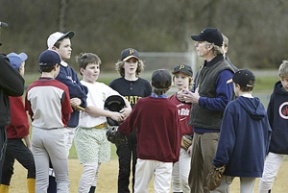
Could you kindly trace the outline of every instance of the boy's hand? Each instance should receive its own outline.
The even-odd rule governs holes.
[[[125,118],[125,117],[122,113],[118,112],[115,112],[111,111],[110,118],[116,121],[120,122],[124,120]]]
[[[122,114],[123,120],[127,118],[131,112],[132,110],[129,108],[124,108],[122,109],[121,109],[120,113]]]
[[[81,101],[79,98],[74,98],[70,99],[70,102],[71,106],[75,107],[76,106],[80,106],[82,102]]]

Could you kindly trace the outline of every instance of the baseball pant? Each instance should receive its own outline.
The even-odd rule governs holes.
[[[278,154],[270,152],[269,152],[266,158],[264,166],[264,170],[262,176],[262,178],[260,178],[259,187],[259,193],[266,193],[270,190],[271,190],[276,176],[279,170],[282,163],[285,159],[286,155],[284,154]]]
[[[2,169],[5,158],[5,154],[6,150],[7,140],[6,129],[3,125],[1,128],[0,126],[0,180],[1,182],[2,173]]]
[[[134,193],[148,193],[148,186],[154,173],[154,185],[155,193],[166,193],[170,192],[171,178],[172,174],[173,164],[172,162],[164,162],[153,160],[146,160],[138,158],[137,161],[136,167],[135,178]]]
[[[82,174],[80,180],[78,188],[78,193],[88,193],[91,187],[92,186],[96,186],[96,182],[98,177],[98,174],[101,163],[96,163],[94,164],[84,164],[84,169]]]
[[[64,139],[66,134],[66,130],[62,128],[56,129],[44,129],[33,127],[32,132],[32,148],[34,156],[36,167],[36,193],[46,193],[47,191],[49,180],[49,157],[50,157],[54,170],[56,178],[57,186],[57,193],[68,193],[69,191],[68,165],[68,158],[66,152],[66,143]]]
[[[67,157],[69,157],[70,150],[72,146],[74,137],[75,130],[74,126],[73,128],[69,127],[64,128],[66,129],[65,141],[66,145],[66,149]]]
[[[188,183],[188,179],[190,168],[190,160],[191,158],[185,149],[181,148],[180,150],[180,154],[179,161],[175,163],[174,163],[172,175],[172,192],[177,192],[190,193],[190,188]]]
[[[130,193],[129,186],[130,177],[131,169],[131,156],[132,158],[132,188],[133,190],[135,179],[135,170],[137,159],[137,140],[135,132],[132,132],[128,137],[128,144],[117,145],[117,149],[116,152],[118,156],[119,167],[118,182],[118,193]]]
[[[253,193],[254,191],[254,187],[256,179],[257,178],[250,178],[240,177],[240,193]]]
[[[10,185],[10,183],[13,173],[14,169],[14,165],[15,159],[25,168],[29,171],[28,172],[27,178],[34,178],[35,180],[35,167],[34,158],[32,153],[23,142],[21,139],[9,139],[7,142],[7,147],[6,152],[5,159],[2,172],[2,177],[1,184]]]

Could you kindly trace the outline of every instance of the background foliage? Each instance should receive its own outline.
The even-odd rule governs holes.
[[[29,64],[26,68],[27,72],[37,70],[37,59],[40,53],[47,48],[46,43],[47,37],[56,30],[65,32],[71,30],[76,34],[72,41],[73,53],[70,64],[75,67],[74,57],[81,52],[92,52],[98,54],[102,60],[102,68],[109,70],[115,69],[113,64],[118,60],[120,51],[128,47],[132,47],[142,52],[189,52],[194,50],[194,42],[190,39],[191,34],[197,34],[206,27],[214,27],[220,29],[230,40],[229,56],[234,64],[239,67],[264,68],[277,68],[283,59],[288,59],[288,38],[287,34],[288,30],[288,2],[284,0],[256,0],[250,1],[228,0],[167,0],[163,1],[149,0],[107,0],[83,0],[79,1],[65,0],[0,0],[0,20],[8,23],[10,27],[2,29],[1,40],[4,44],[1,48],[1,52],[7,53],[12,52],[26,52],[29,56]]]

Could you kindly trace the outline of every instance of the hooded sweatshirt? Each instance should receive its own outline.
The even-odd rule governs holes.
[[[270,152],[281,154],[288,154],[288,142],[287,144],[288,138],[288,92],[284,90],[284,89],[280,81],[279,81],[274,85],[274,90],[270,98],[269,104],[268,105],[267,112],[271,128],[273,130],[271,138],[271,142],[270,146],[269,151]]]
[[[226,169],[223,175],[243,177],[261,177],[263,170],[265,156],[267,155],[269,145],[271,130],[265,108],[258,98],[251,98],[240,96],[228,104],[225,110],[220,132],[220,137],[215,158],[214,157],[213,163],[217,168],[226,164]]]

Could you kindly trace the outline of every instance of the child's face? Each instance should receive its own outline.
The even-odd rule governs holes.
[[[25,71],[25,61],[23,62],[22,63],[18,70],[21,76],[24,77]]]
[[[61,57],[62,60],[66,60],[70,59],[72,50],[71,46],[71,42],[69,38],[64,38],[66,39],[63,39],[59,47],[59,48],[54,47],[57,52],[58,52]]]
[[[98,78],[100,74],[100,65],[95,63],[91,63],[87,65],[85,69],[81,68],[80,70],[83,76],[83,80],[90,83],[94,83]]]
[[[288,91],[288,76],[284,76],[286,77],[282,77],[280,78],[281,82],[282,85],[285,90]]]
[[[174,83],[176,87],[177,87],[179,91],[184,89],[187,90],[189,89],[189,76],[187,74],[180,72],[179,72],[175,74],[174,77]]]
[[[136,72],[138,65],[138,60],[135,58],[130,58],[130,59],[124,62],[124,66],[123,67],[125,71],[125,74],[131,74],[129,75],[133,74],[136,74]]]

